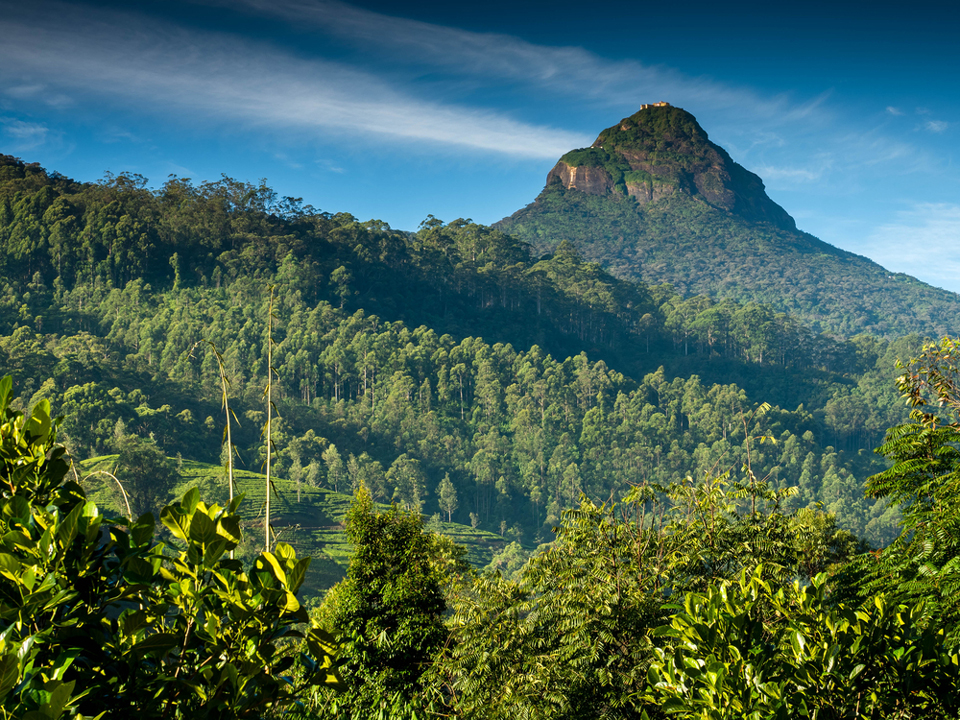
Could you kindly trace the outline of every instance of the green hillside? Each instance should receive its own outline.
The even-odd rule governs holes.
[[[601,145],[564,157],[539,203],[546,254],[501,229],[429,217],[414,234],[316,209],[232,178],[197,186],[175,177],[155,191],[134,174],[85,185],[14,158],[0,155],[0,698],[6,717],[210,717],[535,719],[809,717],[956,718],[960,702],[960,493],[958,341],[923,342],[951,303],[909,278],[880,304],[878,275],[857,294],[838,277],[854,264],[842,252],[794,231],[790,218],[681,110],[658,107],[651,123],[636,115],[600,137]],[[688,278],[682,287],[616,277],[574,245],[591,216],[625,254],[630,230],[673,232],[650,257]],[[200,502],[228,500],[224,463],[236,456],[240,517]],[[687,294],[723,269],[736,298]],[[783,287],[793,287],[797,316],[784,312]],[[157,524],[148,516],[187,493]],[[472,565],[492,572],[464,573],[460,545]],[[279,541],[265,554],[265,529]]]
[[[710,142],[692,115],[676,107],[646,108],[601,133],[593,147],[566,154],[548,176],[546,188],[533,203],[495,226],[531,244],[540,252],[552,252],[563,239],[572,242],[587,260],[598,262],[617,277],[651,283],[669,283],[683,296],[698,295],[766,303],[803,321],[814,329],[849,337],[863,332],[890,338],[914,332],[935,337],[955,331],[960,313],[960,296],[925,284],[909,276],[888,271],[868,259],[836,248],[796,229],[791,217],[767,197],[761,179],[736,164],[723,149]]]
[[[293,545],[298,557],[312,557],[301,596],[316,598],[344,577],[352,549],[343,532],[342,521],[352,501],[352,496],[304,484],[298,489],[295,482],[282,478],[273,478],[271,525],[277,540]],[[265,489],[265,475],[236,468],[234,475],[236,486],[245,499],[240,507],[245,537],[241,555],[253,557],[262,550]],[[224,469],[219,466],[188,460],[180,460],[179,482],[168,489],[166,502],[177,500],[191,487],[197,487],[206,501],[225,505],[229,499]],[[478,570],[491,564],[494,554],[509,544],[506,539],[493,533],[455,523],[444,522],[435,518],[429,524],[429,529],[441,533],[467,549],[466,559]],[[123,506],[111,476],[96,473],[103,471],[113,474],[118,458],[116,454],[87,459],[80,463],[79,473],[91,499],[103,508],[123,515]]]
[[[62,436],[78,459],[111,454],[131,436],[153,444],[166,456],[218,463],[224,426],[218,362],[207,340],[219,349],[237,422],[232,431],[245,469],[262,466],[269,297],[274,296],[273,342],[275,473],[334,493],[364,483],[379,503],[392,501],[532,546],[550,540],[563,511],[585,495],[598,502],[621,496],[637,483],[665,483],[727,469],[739,475],[746,463],[777,488],[797,487],[796,505],[824,505],[848,528],[881,545],[897,534],[897,512],[862,496],[863,479],[884,465],[871,452],[905,412],[890,380],[895,359],[915,353],[921,338],[840,340],[817,332],[767,304],[681,297],[672,288],[619,280],[563,242],[551,256],[538,258],[514,236],[464,220],[445,223],[430,217],[416,233],[400,233],[379,222],[321,212],[257,186],[228,179],[196,186],[177,178],[152,191],[141,177],[123,175],[84,185],[12,158],[0,158],[0,366],[17,378],[17,403],[28,408],[44,397],[66,417]]]

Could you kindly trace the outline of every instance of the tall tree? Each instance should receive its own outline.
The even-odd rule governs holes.
[[[458,508],[458,502],[456,489],[450,478],[449,473],[446,473],[443,478],[437,489],[438,500],[441,511],[447,514],[448,522],[452,522],[452,513]]]
[[[443,616],[446,606],[442,585],[443,575],[433,560],[433,544],[420,516],[395,507],[383,514],[376,510],[369,492],[361,485],[346,517],[346,532],[354,548],[346,578],[328,594],[323,611],[341,641],[341,671],[348,690],[338,705],[352,717],[379,717],[405,718],[422,712],[428,701],[424,696],[423,676],[446,637]]]
[[[264,431],[266,458],[265,489],[265,552],[270,552],[271,538],[271,467],[272,445],[272,419],[275,408],[273,401],[273,379],[276,373],[273,364],[273,326],[275,318],[274,311],[274,295],[275,287],[270,284],[267,321],[267,382],[264,390],[267,418]]]

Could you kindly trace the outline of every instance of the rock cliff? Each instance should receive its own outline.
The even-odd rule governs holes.
[[[547,184],[561,183],[565,188],[579,190],[586,193],[597,195],[601,195],[613,190],[614,184],[611,176],[603,167],[579,166],[571,166],[560,160],[547,176]]]
[[[635,198],[642,206],[680,193],[751,221],[768,222],[782,229],[796,230],[795,223],[788,213],[767,196],[761,179],[734,161],[724,149],[711,142],[692,114],[681,109],[665,105],[645,107],[635,114],[602,131],[591,147],[572,151],[563,156],[547,177],[547,187],[556,184],[592,195],[615,193]]]

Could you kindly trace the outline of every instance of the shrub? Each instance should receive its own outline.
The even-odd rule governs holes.
[[[258,556],[249,571],[229,555],[241,539],[236,500],[225,508],[203,503],[195,489],[161,512],[161,521],[175,539],[171,548],[155,541],[155,517],[148,513],[135,520],[107,518],[86,497],[81,485],[67,478],[70,467],[63,448],[56,443],[57,420],[51,420],[49,402],[40,401],[29,417],[9,407],[13,382],[8,376],[0,380],[0,712],[5,717],[44,718],[108,716],[219,718],[261,717],[268,708],[290,706],[307,686],[320,683],[340,685],[333,666],[334,642],[320,629],[300,630],[307,617],[296,596],[310,559],[298,559],[288,545]],[[305,637],[309,653],[296,655],[289,640]],[[298,662],[303,668],[295,682],[289,673]]]

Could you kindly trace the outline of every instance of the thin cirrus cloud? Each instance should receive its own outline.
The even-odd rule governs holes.
[[[0,136],[4,137],[7,145],[13,152],[25,152],[41,146],[46,142],[50,133],[49,129],[43,124],[27,122],[14,118],[0,116]]]
[[[908,209],[898,212],[892,222],[881,225],[874,230],[868,239],[872,258],[886,267],[913,275],[927,282],[960,293],[960,261],[956,257],[957,240],[960,236],[960,205],[952,203],[917,203]]]
[[[862,119],[843,119],[829,103],[834,94],[829,88],[801,102],[786,94],[764,96],[755,91],[702,77],[691,77],[673,69],[629,60],[608,60],[581,48],[537,45],[516,37],[494,33],[481,33],[376,13],[336,0],[191,0],[195,3],[245,11],[255,16],[278,19],[310,32],[326,34],[352,44],[366,55],[391,58],[397,66],[416,68],[426,65],[438,76],[464,77],[478,83],[504,83],[575,98],[580,106],[589,105],[598,110],[612,105],[634,109],[644,100],[668,98],[675,105],[709,111],[711,132],[736,153],[739,161],[781,187],[811,186],[838,172],[889,162],[918,168],[930,165],[923,151],[871,127]],[[797,159],[812,157],[822,159],[811,163]],[[902,112],[891,106],[886,110],[894,115]]]
[[[785,96],[765,98],[748,89],[735,87],[706,78],[690,77],[670,68],[628,60],[608,60],[579,47],[559,47],[539,45],[505,34],[476,32],[383,14],[352,6],[339,0],[193,0],[199,4],[242,9],[252,14],[278,18],[298,27],[309,26],[316,30],[342,38],[370,52],[402,58],[404,62],[432,65],[446,73],[453,72],[485,79],[511,80],[561,94],[570,94],[607,105],[635,105],[644,100],[668,98],[675,104],[737,110],[754,116],[785,122],[808,119],[823,108],[824,95],[803,103],[793,103]]]
[[[166,113],[188,111],[218,121],[239,120],[254,128],[307,131],[322,136],[331,132],[362,135],[479,151],[494,151],[518,157],[553,158],[590,140],[579,134],[519,121],[499,112],[421,99],[398,90],[372,74],[326,59],[301,59],[270,46],[223,34],[191,30],[126,13],[115,13],[48,2],[23,13],[7,7],[0,17],[0,82],[10,90],[41,85],[113,99],[128,107],[139,106]]]
[[[760,175],[765,181],[783,184],[806,183],[815,182],[821,179],[828,166],[810,168],[806,167],[780,167],[769,165],[759,165],[753,167],[753,171]]]
[[[4,95],[17,100],[37,100],[48,106],[55,108],[64,108],[73,104],[73,100],[68,95],[58,92],[53,91],[46,85],[33,83],[35,84],[25,84],[19,85],[15,84],[4,88]]]

